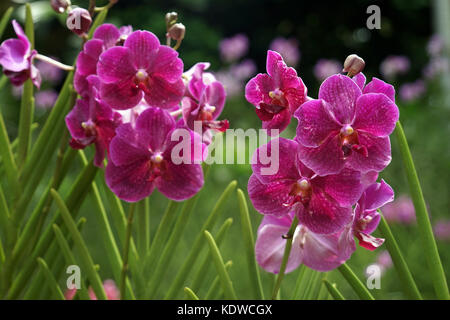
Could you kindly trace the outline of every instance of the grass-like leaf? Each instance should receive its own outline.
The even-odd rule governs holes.
[[[221,283],[226,299],[238,300],[232,283],[232,282],[226,269],[222,257],[215,241],[211,234],[206,230],[204,233],[210,249],[211,254],[213,258],[213,261],[220,279]]]
[[[52,189],[51,193],[54,198],[56,203],[60,209],[61,215],[72,237],[76,247],[80,255],[80,261],[83,268],[87,274],[89,280],[96,295],[98,299],[106,300],[107,299],[100,276],[98,274],[94,266],[94,263],[80,233],[77,229],[76,225],[63,199],[61,198],[56,190]]]
[[[219,216],[223,211],[230,196],[236,187],[237,183],[236,181],[232,181],[226,188],[215,205],[213,209],[201,229],[195,240],[191,250],[189,254],[176,276],[175,279],[167,293],[164,299],[170,299],[174,298],[178,290],[180,290],[182,286],[184,281],[192,269],[193,265],[203,249],[206,244],[204,240],[204,236],[203,234],[205,230],[211,230],[214,226]]]
[[[240,211],[242,230],[245,246],[249,278],[251,281],[253,293],[254,293],[257,299],[264,299],[264,294],[258,266],[256,262],[255,253],[255,244],[253,232],[246,199],[244,194],[242,190],[238,188],[237,195]]]
[[[439,254],[431,225],[424,197],[406,137],[401,124],[398,120],[395,130],[407,178],[408,183],[416,214],[419,233],[423,247],[423,252],[428,264],[430,270],[430,274],[436,294],[438,299],[448,300],[450,297],[445,274]]]

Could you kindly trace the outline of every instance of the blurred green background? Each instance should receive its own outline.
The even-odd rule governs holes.
[[[187,28],[186,35],[179,51],[187,69],[197,62],[211,61],[211,70],[226,73],[242,60],[251,59],[255,64],[258,72],[265,72],[266,53],[273,39],[280,37],[296,39],[301,56],[296,69],[308,88],[308,96],[316,97],[320,83],[314,74],[314,67],[319,59],[335,59],[342,64],[347,54],[356,53],[366,60],[365,74],[369,78],[380,77],[380,63],[390,55],[403,55],[410,60],[410,68],[404,73],[389,80],[397,87],[423,78],[425,90],[416,98],[404,102],[397,97],[402,122],[408,138],[433,223],[450,217],[450,156],[449,139],[450,133],[449,72],[444,70],[431,77],[423,77],[423,70],[432,59],[427,51],[427,45],[432,35],[438,32],[446,45],[441,56],[448,58],[449,40],[445,31],[445,19],[439,11],[440,1],[412,0],[375,1],[334,1],[256,0],[240,1],[218,0],[175,0],[157,1],[120,0],[109,13],[107,21],[118,25],[132,25],[134,29],[148,29],[164,41],[165,29],[164,14],[170,11],[178,11],[179,19]],[[234,178],[245,192],[251,170],[249,165],[213,165],[195,211],[190,220],[166,277],[173,280],[199,229],[226,185]],[[50,9],[49,1],[30,1],[36,20],[36,49],[43,54],[57,57],[65,63],[72,64],[82,41],[65,29],[65,15],[59,16]],[[239,297],[250,299],[248,275],[243,254],[244,250],[237,201],[233,198],[223,216],[233,218],[234,222],[222,247],[224,260],[234,260],[230,273]],[[394,223],[392,228],[420,289],[425,297],[433,297],[433,291],[416,226]],[[222,117],[230,121],[230,128],[260,128],[260,122],[250,104],[244,100],[244,81],[240,81],[237,93],[229,96]],[[87,218],[84,236],[105,279],[112,277],[104,250],[96,232],[96,223],[90,212],[92,207],[88,199],[82,207],[80,216]],[[392,137],[392,164],[380,175],[396,190],[396,195],[407,194],[408,190],[395,137]],[[224,62],[221,58],[219,47],[220,40],[244,33],[249,39],[248,52],[235,63]],[[20,101],[14,97],[9,84],[0,93],[1,106],[11,137],[16,136]],[[390,299],[404,299],[395,269],[389,267],[382,277],[380,290],[371,290],[375,297]],[[383,248],[371,252],[359,248],[348,263],[361,279],[365,279],[365,268],[376,260]],[[156,192],[150,197],[151,215],[150,227],[153,235],[168,200]],[[381,30],[366,29],[367,7],[376,3],[381,9]],[[450,275],[450,240],[437,240],[445,271]],[[11,5],[18,7],[13,16],[23,23],[23,1],[2,1],[0,5],[0,15]],[[287,298],[292,293],[298,271],[294,271],[286,277],[281,290],[281,297]],[[328,274],[347,297],[356,297],[337,271]],[[255,235],[261,216],[249,204]],[[272,276],[262,270],[266,292],[270,292]],[[295,120],[282,135],[291,138],[295,135]],[[39,123],[49,111],[45,109],[37,109],[36,118]],[[73,0],[73,4],[86,8],[89,2]],[[161,298],[170,281],[163,281],[160,292]],[[9,27],[4,37],[13,36],[13,30]],[[71,174],[75,176],[80,169],[75,166]],[[206,280],[212,281],[214,274],[209,273]],[[205,288],[197,293],[200,297],[206,293]],[[71,186],[67,178],[65,188]],[[99,174],[97,183],[103,183]]]

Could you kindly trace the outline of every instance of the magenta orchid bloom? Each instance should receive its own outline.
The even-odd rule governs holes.
[[[39,70],[33,65],[32,61],[37,52],[36,50],[31,50],[31,44],[20,25],[14,19],[12,22],[14,30],[18,38],[5,40],[0,46],[0,65],[2,65],[4,74],[8,77],[14,86],[21,86],[26,80],[31,79],[34,85],[39,88],[41,83],[41,78]]]
[[[229,124],[227,120],[218,121],[216,120],[222,112],[225,102],[226,93],[222,84],[214,78],[212,74],[206,73],[203,71],[209,67],[209,63],[196,63],[189,71],[184,74],[184,77],[188,77],[189,79],[185,96],[182,101],[182,112],[184,121],[187,127],[194,131],[194,122],[199,120],[202,124],[202,130],[214,129],[222,132],[229,128]]]
[[[281,133],[289,124],[293,114],[307,98],[307,90],[301,78],[297,76],[295,69],[287,67],[282,58],[277,52],[269,50],[267,56],[267,74],[259,74],[248,82],[245,89],[245,98],[252,104],[256,106],[256,113],[262,121],[262,127],[270,133],[270,129],[278,129]]]
[[[175,120],[167,111],[157,108],[149,108],[140,114],[133,127],[131,123],[122,124],[116,131],[116,135],[111,142],[108,166],[106,170],[106,182],[110,189],[121,199],[131,202],[136,202],[150,195],[155,187],[163,194],[170,199],[178,201],[184,200],[193,196],[201,189],[204,181],[202,167],[194,161],[193,156],[191,163],[185,163],[175,164],[172,150],[178,142],[170,140],[175,130],[186,130],[176,128]],[[201,137],[197,137],[191,130],[190,135],[191,151],[198,147],[203,151],[203,145],[196,145],[201,143]]]
[[[306,226],[299,224],[294,232],[292,246],[286,269],[286,274],[297,268],[299,265],[303,264],[312,269],[324,272],[332,270],[338,267],[351,257],[353,250],[348,247],[341,247],[339,241],[342,231],[331,234],[316,234],[310,231]],[[264,217],[258,229],[257,238],[255,246],[256,258],[259,265],[268,272],[275,273],[279,273],[286,243],[284,236],[288,233],[293,220],[293,213],[281,217],[269,216]]]
[[[101,54],[97,67],[97,72],[102,83],[100,92],[102,99],[114,109],[124,110],[135,107],[143,98],[151,106],[169,109],[179,104],[184,94],[184,84],[182,79],[183,63],[176,51],[167,46],[161,45],[158,39],[153,33],[146,31],[136,31],[127,37],[123,47],[112,47]]]
[[[393,201],[394,197],[394,192],[390,186],[382,179],[381,182],[372,184],[366,188],[361,197],[358,201],[354,210],[354,217],[353,222],[348,226],[347,239],[342,241],[347,241],[349,246],[356,249],[356,247],[353,236],[355,236],[359,241],[359,245],[369,250],[374,250],[384,243],[384,239],[374,237],[371,234],[377,227],[380,221],[381,217],[377,210],[386,204]]]
[[[78,149],[83,149],[90,144],[94,144],[96,148],[96,153],[94,163],[97,167],[102,167],[105,156],[105,151],[109,152],[109,146],[112,139],[115,135],[115,131],[121,122],[121,118],[120,114],[114,111],[100,100],[97,95],[98,81],[98,77],[94,75],[90,75],[87,80],[91,89],[90,98],[78,99],[74,107],[66,117],[66,124],[71,135],[72,139],[70,143],[71,147]]]
[[[318,100],[311,100],[302,105],[296,112],[295,116],[298,120],[297,134],[295,140],[300,144],[299,157],[302,162],[320,175],[337,174],[346,166],[352,169],[363,172],[383,170],[391,161],[391,153],[389,136],[394,129],[399,116],[399,111],[393,100],[381,91],[387,92],[392,87],[375,79],[363,88],[364,94],[358,85],[348,77],[343,75],[333,75],[325,80],[320,87]]]
[[[89,90],[89,86],[87,80],[86,80],[88,76],[97,73],[97,64],[100,56],[104,51],[117,45],[124,41],[128,35],[132,32],[131,27],[122,27],[119,29],[115,26],[111,24],[103,24],[96,29],[92,39],[86,42],[77,59],[76,66],[76,71],[74,77],[74,86],[77,92],[83,97],[87,97]]]
[[[317,175],[296,158],[298,143],[292,140],[278,138],[256,150],[252,163],[253,173],[248,182],[248,192],[251,200],[256,210],[263,214],[282,216],[286,215],[293,211],[297,214],[300,223],[313,232],[322,234],[335,232],[342,228],[352,219],[352,205],[356,203],[362,193],[361,176],[359,172],[348,169],[342,170],[340,174],[321,177]],[[261,170],[270,166],[263,163],[258,155],[272,154],[272,145],[278,141],[279,147],[279,167],[277,173],[270,175],[263,175]]]

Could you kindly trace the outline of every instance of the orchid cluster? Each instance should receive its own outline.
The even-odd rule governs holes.
[[[72,136],[71,147],[82,149],[94,143],[96,150],[95,165],[102,167],[106,155],[108,155],[105,178],[108,186],[120,198],[126,201],[135,202],[149,196],[155,188],[172,200],[180,201],[192,197],[201,189],[204,181],[201,162],[212,131],[225,131],[228,127],[228,121],[217,121],[225,103],[225,91],[223,86],[212,74],[204,71],[209,67],[209,63],[199,63],[183,74],[183,63],[176,50],[166,45],[161,45],[157,37],[149,31],[134,30],[129,26],[118,28],[111,24],[103,24],[96,29],[92,39],[87,41],[77,59],[74,86],[80,97],[66,118],[67,126]],[[177,143],[172,137],[188,131],[188,138],[191,139],[192,150],[198,148],[202,150],[200,157],[192,153],[190,160],[180,164],[172,157],[172,152]],[[199,124],[204,140],[194,130],[195,123]]]
[[[319,271],[329,271],[345,263],[356,249],[354,237],[358,239],[359,245],[369,250],[373,250],[380,246],[384,240],[371,235],[381,219],[377,209],[394,199],[394,190],[383,180],[376,182],[378,175],[391,161],[390,136],[399,117],[399,111],[395,103],[395,92],[393,86],[375,78],[367,84],[364,74],[349,72],[358,63],[351,58],[343,67],[350,75],[336,74],[325,79],[320,88],[318,99],[308,98],[306,86],[293,68],[288,67],[277,52],[267,51],[267,73],[258,75],[249,81],[246,87],[246,98],[255,108],[256,113],[270,136],[274,128],[282,132],[294,117],[298,123],[295,139],[277,138],[262,146],[255,152],[252,165],[253,173],[248,182],[248,192],[255,209],[264,215],[258,234],[255,251],[258,263],[269,272],[278,273],[282,262],[287,234],[294,220],[298,221],[292,240],[292,247],[285,272],[290,272],[302,264]],[[259,155],[278,153],[279,169],[275,174],[263,173],[268,166]]]
[[[70,144],[74,149],[82,149],[94,144],[96,151],[94,164],[102,168],[108,154],[105,177],[107,184],[118,197],[126,201],[135,202],[149,196],[155,188],[172,200],[181,201],[193,196],[202,188],[204,180],[201,164],[212,137],[212,131],[224,131],[229,127],[228,120],[217,120],[223,109],[226,95],[224,87],[211,73],[205,71],[210,63],[199,63],[183,73],[183,63],[176,50],[167,45],[162,45],[157,37],[149,31],[133,30],[131,26],[117,27],[111,24],[103,24],[96,29],[92,38],[86,42],[76,61],[76,69],[74,77],[74,87],[79,96],[73,108],[66,117],[67,127],[72,137]],[[20,86],[29,78],[35,86],[40,87],[41,79],[39,71],[33,64],[33,57],[40,57],[44,61],[58,67],[63,65],[52,59],[39,55],[36,50],[31,50],[31,44],[19,24],[13,20],[13,25],[18,38],[6,40],[0,47],[0,63],[13,85]],[[180,163],[171,154],[177,143],[173,137],[185,137],[185,132],[190,140],[191,150],[200,150],[200,154],[192,152],[192,156],[180,154],[184,161]],[[174,31],[172,22],[169,31]],[[194,132],[196,123],[200,127]]]

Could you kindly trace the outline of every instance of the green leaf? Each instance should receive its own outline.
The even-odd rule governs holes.
[[[168,241],[166,241],[170,233],[170,228],[171,228],[177,216],[177,210],[181,203],[170,200],[169,201],[162,218],[159,224],[153,240],[152,241],[149,252],[145,258],[144,269],[146,274],[149,267],[154,268],[157,260],[160,256],[164,248],[164,244]]]
[[[150,199],[146,198],[136,204],[137,228],[137,248],[139,257],[145,257],[149,250],[150,240],[150,217],[149,204],[149,200]]]
[[[150,279],[148,289],[148,296],[153,298],[156,293],[167,270],[176,248],[180,241],[190,216],[197,202],[200,193],[197,193],[196,195],[185,202],[182,211],[176,222],[171,234],[157,263],[151,278]]]
[[[77,94],[72,91],[73,71],[68,73],[68,74],[58,97],[42,129],[39,134],[37,139],[34,143],[30,154],[27,158],[27,160],[20,175],[20,180],[23,181],[28,182],[31,174],[35,172],[35,167],[39,159],[44,158],[47,163],[49,158],[51,157],[51,153],[56,149],[58,145],[57,141],[61,138],[61,133],[62,129],[56,130],[60,126],[64,127],[64,118],[68,110],[71,110]]]
[[[219,216],[223,212],[226,203],[232,193],[236,187],[237,183],[236,181],[232,181],[226,188],[215,205],[213,209],[201,229],[195,240],[191,250],[188,256],[182,266],[179,270],[169,290],[164,299],[173,299],[178,291],[183,286],[183,282],[187,277],[190,271],[191,271],[196,260],[199,256],[201,252],[206,245],[203,234],[205,230],[211,230],[214,226]]]
[[[308,282],[308,279],[310,279],[313,270],[309,268],[302,264],[299,268],[297,278],[295,289],[293,294],[292,297],[293,300],[302,299],[306,290]]]
[[[87,274],[89,280],[96,295],[98,299],[105,300],[107,299],[100,276],[98,274],[94,266],[94,263],[91,257],[82,237],[80,233],[77,229],[76,225],[63,199],[61,198],[56,190],[52,189],[51,193],[55,200],[60,210],[63,219],[72,237],[76,247],[80,255],[80,261],[83,268]]]
[[[63,234],[60,228],[55,224],[54,223],[53,228],[55,234],[56,240],[62,252],[66,262],[66,265],[72,265],[76,264],[76,259],[73,254],[71,248],[71,247],[66,239],[65,239]],[[86,286],[82,286],[82,288],[80,288],[80,295],[82,299],[88,300],[90,299]],[[78,230],[80,230],[80,226],[77,226]]]
[[[11,15],[13,11],[13,7],[9,7],[5,12],[3,15],[1,20],[0,21],[0,39],[2,38],[4,31],[7,25],[10,20]]]
[[[216,276],[211,285],[205,296],[205,300],[210,300],[217,299],[217,298],[222,292],[220,285],[221,285],[220,278],[219,276]],[[232,265],[232,261],[230,260],[225,263],[225,270],[228,272]]]
[[[15,161],[10,142],[4,121],[3,117],[0,111],[0,155],[2,159],[2,163],[4,167],[7,180],[13,194],[17,193],[19,189],[18,176],[18,170]]]
[[[237,192],[237,196],[240,210],[240,214],[242,227],[242,232],[244,240],[246,250],[246,254],[249,277],[251,281],[253,292],[256,296],[256,299],[264,300],[264,296],[261,279],[260,277],[259,268],[256,262],[255,253],[255,244],[253,232],[246,199],[244,194],[242,190],[238,188]]]
[[[419,180],[408,144],[407,140],[400,122],[398,120],[395,130],[409,186],[411,195],[415,209],[420,238],[423,245],[423,253],[428,263],[430,274],[436,294],[438,299],[448,300],[450,297],[445,274],[440,258],[430,221],[425,201]]]
[[[225,267],[222,257],[215,241],[211,234],[207,231],[204,232],[205,236],[208,243],[213,260],[215,266],[221,281],[222,288],[224,292],[226,299],[237,300],[237,297],[234,290],[232,282]]]
[[[196,274],[193,279],[191,287],[194,291],[198,291],[202,288],[202,284],[205,280],[211,266],[211,262],[212,256],[208,250],[208,252],[197,270]],[[233,222],[233,218],[229,218],[225,220],[225,221],[219,229],[217,233],[214,238],[217,246],[219,249],[224,239],[226,234]]]
[[[380,222],[378,227],[382,235],[386,239],[385,244],[392,259],[393,263],[401,282],[402,282],[405,293],[409,299],[421,300],[422,297],[413,278],[411,273],[396,241],[387,222],[381,213],[380,215],[381,217]]]
[[[96,183],[93,180],[91,187],[90,193],[92,196],[95,207],[94,213],[97,219],[97,228],[99,229],[108,258],[110,264],[113,272],[116,283],[119,283],[121,276],[122,264],[123,266],[122,258],[114,237],[106,212],[105,207],[102,200]],[[135,297],[128,279],[126,281],[126,293],[128,297],[135,300]],[[88,162],[83,152],[80,149],[79,154],[83,164],[88,166]]]
[[[184,288],[184,292],[185,292],[188,299],[189,300],[199,300],[198,296],[188,287],[186,287]]]
[[[23,298],[25,300],[32,299],[36,299],[40,298],[41,299],[49,297],[51,293],[47,290],[42,290],[43,287],[45,287],[45,277],[42,277],[42,272],[39,270],[33,279],[28,287],[28,289]],[[86,219],[83,217],[78,220],[77,225],[77,229],[81,232],[86,223]],[[63,265],[59,268],[53,268],[49,267],[56,278],[58,278],[56,270],[63,270]],[[54,256],[47,255],[46,260],[47,265],[52,266],[50,260],[54,260]],[[72,248],[73,244],[73,240],[69,233],[67,242],[69,247]],[[58,257],[64,258],[60,253],[59,245],[54,241],[54,246],[58,251]],[[37,258],[31,260],[34,264],[37,260]],[[52,230],[52,234],[54,234],[53,227]],[[20,272],[19,276],[22,274]]]
[[[47,286],[49,286],[52,292],[54,297],[59,300],[65,300],[64,294],[62,292],[56,280],[51,272],[48,267],[45,261],[41,258],[37,258],[37,261],[47,281],[46,282]]]
[[[328,281],[329,280],[324,279],[322,280],[325,285],[327,289],[331,295],[335,300],[345,300],[344,296],[341,293],[337,288],[336,284],[334,282],[333,284]]]
[[[19,167],[21,167],[25,161],[30,147],[31,139],[31,126],[34,115],[34,109],[33,84],[31,79],[28,79],[23,86],[23,90],[21,104],[18,133],[19,141],[17,155]],[[34,49],[34,30],[32,13],[30,4],[26,3],[26,12],[25,33],[31,45],[31,49]]]
[[[365,300],[375,300],[374,298],[368,290],[351,269],[346,263],[345,263],[338,267],[338,269],[340,272],[360,298],[360,299]]]
[[[132,225],[134,214],[136,204],[131,202],[130,206],[128,216],[126,232],[124,249],[123,252],[123,258],[122,269],[121,273],[119,289],[120,289],[120,295],[121,299],[125,299],[125,286],[127,278],[128,265],[129,251],[130,244],[132,236]]]

